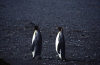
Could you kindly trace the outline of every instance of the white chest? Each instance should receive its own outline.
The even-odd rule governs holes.
[[[55,45],[56,47],[56,52],[57,50],[58,46],[61,33],[62,32],[58,32],[56,39]]]
[[[37,36],[38,38],[38,32],[39,31],[35,30],[32,38],[32,45],[33,43],[36,39]]]

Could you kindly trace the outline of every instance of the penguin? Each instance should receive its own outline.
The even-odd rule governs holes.
[[[34,31],[32,39],[32,48],[31,48],[33,59],[38,56],[39,60],[41,57],[42,45],[42,37],[38,26],[34,26]]]
[[[58,27],[58,33],[56,37],[55,44],[56,51],[58,55],[58,56],[61,60],[65,60],[65,41],[63,33],[63,28],[62,27]]]

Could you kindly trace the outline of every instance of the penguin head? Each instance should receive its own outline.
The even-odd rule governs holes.
[[[62,27],[58,27],[58,30],[61,31],[64,29]]]
[[[37,30],[40,28],[38,26],[34,26],[34,29]]]

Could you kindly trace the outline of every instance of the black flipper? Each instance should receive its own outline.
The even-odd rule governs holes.
[[[35,46],[36,46],[37,42],[37,40],[35,40],[32,45],[31,47],[31,51],[33,51]]]
[[[35,46],[33,44],[30,49],[32,51],[33,51]]]
[[[57,48],[59,55],[60,53],[60,49],[61,45],[60,47],[61,44],[59,43]]]

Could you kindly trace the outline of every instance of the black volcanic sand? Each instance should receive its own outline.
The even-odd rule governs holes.
[[[3,1],[5,0],[0,0],[0,65],[6,64],[15,65],[100,65],[100,4],[99,0],[55,0],[11,0]],[[36,59],[32,59],[32,55],[30,50],[33,32],[34,27],[34,23],[35,24],[40,26],[40,28],[43,40],[42,53],[42,59],[40,60]],[[57,27],[59,26],[63,27],[66,44],[66,57],[67,61],[60,61],[58,57],[56,57],[55,46],[55,40],[57,32]]]

